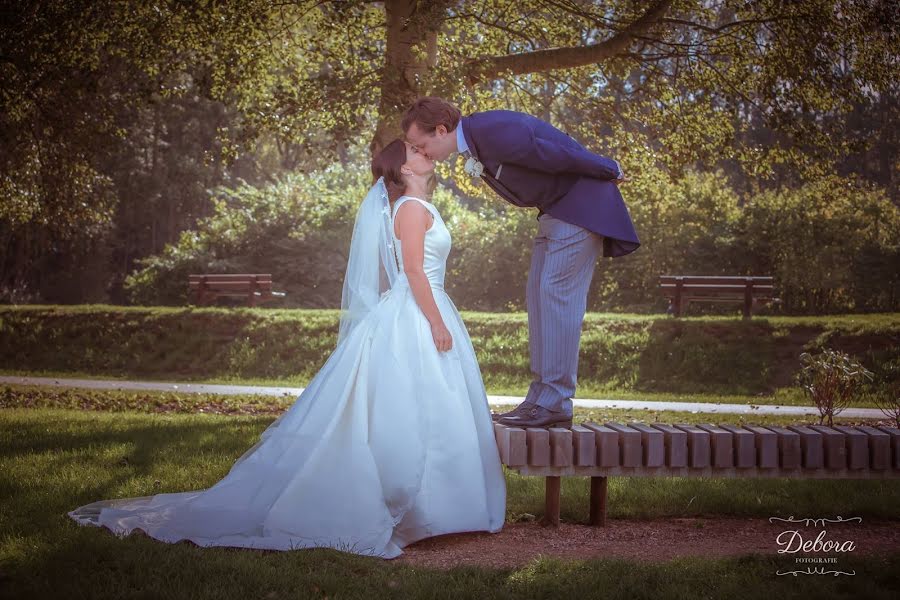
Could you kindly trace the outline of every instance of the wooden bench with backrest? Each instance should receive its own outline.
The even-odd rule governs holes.
[[[702,276],[660,275],[658,283],[663,294],[669,298],[670,306],[669,312],[676,317],[682,316],[691,302],[720,302],[743,303],[743,318],[750,318],[755,308],[762,303],[776,303],[780,300],[774,296],[774,287],[773,278],[769,276]]]
[[[545,523],[559,524],[560,500],[560,478],[564,476],[590,476],[590,524],[603,527],[606,521],[608,477],[673,477],[836,478],[849,479],[900,478],[900,429],[889,427],[853,426],[767,426],[716,424],[603,423],[586,422],[569,428],[516,428],[494,423],[495,436],[502,464],[520,474],[545,477]]]
[[[246,298],[246,305],[251,306],[285,296],[284,292],[276,292],[272,290],[273,283],[271,274],[190,274],[189,279],[189,290],[193,293],[195,303],[201,306],[214,303],[219,297],[233,297]]]

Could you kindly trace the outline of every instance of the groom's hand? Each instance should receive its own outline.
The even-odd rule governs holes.
[[[622,184],[624,182],[628,182],[632,179],[624,175],[622,177],[614,180],[614,182],[617,186]]]

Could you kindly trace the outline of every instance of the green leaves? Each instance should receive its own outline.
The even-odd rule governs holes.
[[[846,408],[865,382],[873,380],[873,374],[846,353],[825,348],[820,354],[804,353],[800,355],[801,368],[796,377],[797,381],[820,412],[820,423],[827,418],[829,427],[833,422],[833,417]]]
[[[593,3],[493,0],[485,2],[419,3],[413,25],[423,21],[428,31],[418,37],[405,28],[388,31],[392,3],[246,0],[199,3],[159,3],[53,0],[34,7],[22,2],[6,14],[0,37],[0,237],[19,259],[0,271],[0,286],[30,286],[52,300],[116,296],[135,261],[180,243],[178,234],[214,212],[220,214],[218,260],[273,214],[231,215],[233,228],[207,198],[206,189],[279,181],[287,173],[316,173],[337,162],[366,170],[369,143],[377,133],[393,135],[405,102],[413,95],[437,94],[455,101],[464,112],[511,108],[544,117],[594,151],[622,160],[628,174],[643,173],[625,194],[648,241],[642,253],[677,250],[668,263],[660,253],[641,267],[752,268],[782,268],[788,285],[804,273],[784,246],[771,253],[749,238],[763,260],[710,262],[705,257],[742,236],[731,229],[736,217],[707,189],[698,190],[718,231],[705,233],[702,215],[683,213],[660,195],[691,202],[684,192],[701,171],[719,183],[727,177],[739,204],[770,189],[831,187],[830,173],[854,174],[876,182],[896,198],[898,45],[896,18],[888,3],[853,0],[671,2],[640,31],[629,29],[646,14],[648,4],[620,1]],[[842,291],[806,302],[791,291],[792,307],[895,306],[895,273],[884,267],[870,272],[891,283],[877,289],[848,283],[857,271],[895,253],[896,241],[881,232],[846,242],[860,262],[835,280]],[[638,284],[621,272],[599,284],[602,299],[622,282],[646,303],[653,278],[649,270]],[[77,273],[91,256],[103,271],[88,291],[70,291],[63,273]],[[508,223],[516,243],[527,243],[528,234],[514,215]],[[521,262],[509,252],[506,272],[519,277]],[[826,229],[857,230],[824,215]],[[814,204],[829,204],[830,197],[797,192]],[[458,190],[474,198],[485,194],[462,181]],[[612,49],[595,59],[596,44]],[[441,166],[441,176],[449,177],[456,167]],[[775,221],[759,227],[787,231]]]
[[[793,312],[824,313],[842,310],[868,311],[891,310],[900,294],[900,264],[896,259],[900,243],[900,210],[877,189],[846,178],[830,176],[797,188],[766,192],[749,197],[743,210],[738,234],[747,253],[747,264],[759,273],[767,272],[775,276],[777,288],[786,309]]]

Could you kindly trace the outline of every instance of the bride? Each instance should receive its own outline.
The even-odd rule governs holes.
[[[80,524],[106,527],[122,537],[137,529],[156,539],[171,543],[187,539],[203,546],[224,546],[282,550],[321,547],[386,558],[399,557],[404,546],[427,537],[464,531],[500,531],[505,519],[506,486],[494,437],[486,393],[468,332],[443,286],[451,237],[436,207],[425,199],[435,164],[399,138],[386,146],[372,161],[373,184],[357,212],[342,295],[342,309],[337,347],[294,404],[262,433],[258,442],[238,458],[224,478],[204,490],[93,502],[67,513]]]

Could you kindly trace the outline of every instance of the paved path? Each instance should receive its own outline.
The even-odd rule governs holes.
[[[47,377],[0,376],[0,384],[7,383],[100,389],[175,391],[186,393],[244,394],[297,397],[305,388],[182,383],[57,378]],[[798,406],[680,402],[657,401],[597,399],[574,399],[575,406],[590,408],[608,408],[681,411],[731,414],[818,415],[816,407]],[[884,419],[885,415],[879,409],[865,408],[847,408],[839,414],[846,418],[873,418]],[[496,406],[517,405],[522,401],[522,397],[488,395],[489,403]]]

